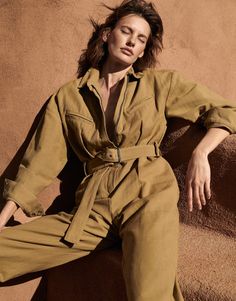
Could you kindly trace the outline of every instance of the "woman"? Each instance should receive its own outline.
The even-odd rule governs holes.
[[[95,30],[79,62],[79,78],[64,85],[51,97],[44,114],[27,149],[15,180],[6,179],[4,194],[6,204],[0,215],[0,244],[1,248],[0,261],[0,278],[1,282],[29,272],[42,270],[68,262],[86,255],[92,251],[111,247],[120,239],[122,240],[123,262],[123,270],[127,291],[128,300],[156,301],[183,300],[176,277],[179,217],[177,205],[179,192],[175,177],[168,163],[161,157],[159,146],[166,130],[166,119],[170,117],[180,117],[193,122],[200,118],[208,130],[205,136],[195,149],[190,160],[186,178],[189,210],[192,211],[194,203],[200,210],[210,196],[210,169],[207,156],[230,133],[236,132],[236,110],[230,102],[211,92],[205,87],[183,79],[177,72],[168,70],[157,70],[150,68],[156,64],[156,55],[162,48],[162,39],[163,29],[161,19],[153,5],[141,0],[122,1],[120,6],[114,9],[103,24],[99,26],[95,24]],[[54,179],[66,164],[70,147],[84,164],[85,177],[76,192],[76,205],[70,214],[63,212],[53,215],[44,216],[29,223],[11,228],[3,228],[19,205],[28,216],[43,215],[43,209],[36,199],[36,195]],[[17,261],[13,260],[17,252]]]

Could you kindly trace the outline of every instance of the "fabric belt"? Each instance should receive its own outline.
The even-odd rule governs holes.
[[[84,162],[84,169],[85,175],[87,175],[91,174],[99,169],[104,167],[113,165],[115,163],[119,163],[138,158],[143,156],[148,157],[156,156],[160,156],[160,151],[157,143],[153,143],[155,144],[145,145],[140,145],[122,148],[105,148],[102,152],[98,153],[96,157],[90,161]]]
[[[64,237],[65,240],[71,243],[75,244],[80,241],[82,232],[87,221],[89,217],[90,212],[93,206],[100,183],[107,169],[114,164],[136,159],[142,157],[159,157],[161,154],[158,144],[155,141],[154,144],[144,145],[140,145],[128,147],[118,148],[106,148],[102,151],[98,153],[96,157],[84,163],[84,170],[86,176],[83,181],[89,177],[90,179],[82,197],[80,204]]]

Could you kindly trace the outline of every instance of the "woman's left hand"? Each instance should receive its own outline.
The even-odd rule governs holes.
[[[206,205],[206,200],[211,198],[210,183],[211,173],[208,158],[206,154],[199,152],[193,152],[192,156],[189,162],[186,177],[186,183],[185,183],[187,194],[187,198],[188,208],[190,212],[193,210],[193,204],[196,204],[199,210],[202,210],[202,205]]]

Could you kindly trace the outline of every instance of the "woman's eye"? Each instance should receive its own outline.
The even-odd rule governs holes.
[[[140,38],[139,37],[139,41],[144,44],[145,42],[145,40]]]
[[[128,34],[129,34],[129,31],[125,29],[121,29],[121,32]]]

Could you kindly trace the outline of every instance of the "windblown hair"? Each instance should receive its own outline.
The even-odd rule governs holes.
[[[87,44],[87,48],[83,50],[78,62],[78,68],[77,73],[79,77],[84,75],[90,67],[99,68],[102,66],[106,59],[108,54],[107,45],[102,38],[104,31],[109,29],[113,30],[118,22],[121,18],[130,14],[135,14],[144,18],[148,22],[151,29],[151,33],[147,42],[143,57],[139,58],[134,62],[133,67],[136,72],[144,70],[146,68],[155,66],[157,62],[157,57],[163,48],[163,43],[162,39],[163,35],[163,26],[161,18],[155,8],[153,3],[148,3],[143,0],[124,0],[120,5],[113,8],[104,4],[102,5],[113,12],[108,16],[103,24],[99,24],[91,18],[90,21],[93,26],[94,30]]]

